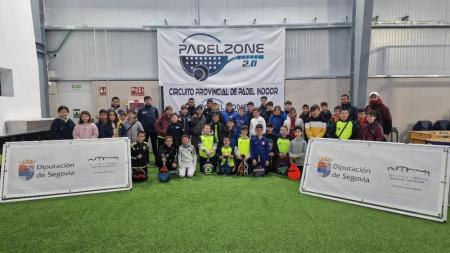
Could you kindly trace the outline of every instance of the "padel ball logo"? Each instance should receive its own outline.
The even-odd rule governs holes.
[[[332,163],[333,159],[328,157],[320,157],[317,166],[317,171],[318,175],[322,177],[326,177],[330,175],[331,171]]]
[[[259,61],[264,59],[264,43],[224,43],[216,37],[205,33],[195,33],[186,37],[179,46],[179,57],[181,65],[184,71],[191,76],[200,81],[204,81],[209,77],[218,73],[229,63],[233,61],[242,61],[241,68],[249,68],[256,67],[258,62]]]
[[[32,179],[35,173],[35,161],[31,160],[24,160],[20,162],[18,168],[18,174],[21,179],[26,180],[26,181]]]

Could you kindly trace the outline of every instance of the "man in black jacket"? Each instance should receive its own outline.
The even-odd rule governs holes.
[[[206,119],[206,121],[208,124],[211,123],[211,118],[213,111],[212,109],[214,101],[212,101],[214,100],[210,98],[208,99],[207,100],[206,107],[203,111],[203,113]]]
[[[347,110],[349,113],[349,119],[353,121],[357,121],[358,117],[357,118],[358,109],[351,104],[349,95],[345,94],[341,95],[341,110]]]
[[[152,106],[151,101],[152,103],[152,98],[149,96],[145,96],[144,99],[144,103],[145,103],[144,107],[143,107],[138,110],[137,116],[142,125],[146,134],[146,140],[150,139],[153,153],[154,153],[156,159],[157,141],[157,134],[155,128],[155,123],[158,118],[159,118],[159,114],[158,109]]]
[[[190,117],[191,115],[191,117],[195,114],[196,108],[195,102],[194,98],[190,97],[192,98],[189,98],[187,104],[186,104],[188,111]]]

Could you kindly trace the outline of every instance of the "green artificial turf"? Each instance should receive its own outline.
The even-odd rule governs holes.
[[[149,182],[134,184],[133,189],[129,191],[1,204],[0,209],[0,252],[191,252],[428,252],[450,252],[450,227],[447,223],[443,224],[333,201],[298,194],[298,183],[277,175],[271,175],[266,178],[210,176],[197,175],[191,179],[175,179],[165,184],[155,181],[155,169]]]

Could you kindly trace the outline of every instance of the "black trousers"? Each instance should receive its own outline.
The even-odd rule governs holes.
[[[157,154],[158,154],[157,137],[157,133],[153,131],[152,132],[148,131],[146,131],[146,140],[149,142],[151,142],[152,151],[154,155],[156,161]]]

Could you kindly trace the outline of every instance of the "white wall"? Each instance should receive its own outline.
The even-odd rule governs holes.
[[[109,109],[112,97],[116,96],[121,99],[121,107],[125,109],[127,100],[143,100],[143,96],[131,96],[131,87],[144,87],[144,95],[152,96],[152,104],[160,109],[161,98],[160,87],[157,81],[81,81],[61,81],[59,82],[52,82],[49,91],[50,113],[52,117],[57,116],[57,107],[60,105],[65,105],[69,107],[70,113],[70,117],[73,117],[73,109],[88,110],[94,118],[100,109]],[[107,96],[99,96],[99,87],[107,87]]]
[[[41,112],[38,69],[33,26],[30,1],[22,0],[2,0],[0,3],[0,68],[12,69],[13,75],[14,97],[0,97],[0,136],[5,135],[5,120],[14,120],[35,119],[40,118]]]
[[[298,110],[301,110],[303,104],[313,105],[314,104],[319,104],[326,101],[331,109],[340,103],[340,95],[348,93],[350,88],[349,79],[306,79],[304,80],[287,80],[285,84],[285,99],[293,102],[293,106]]]

